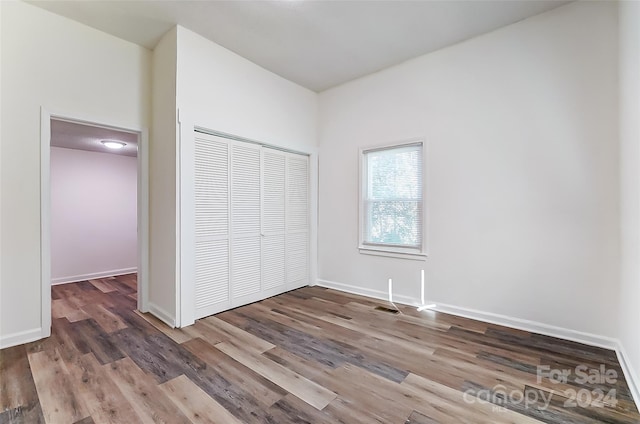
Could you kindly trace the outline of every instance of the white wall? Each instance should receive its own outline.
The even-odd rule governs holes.
[[[620,118],[621,232],[621,252],[622,256],[619,320],[619,338],[626,354],[627,365],[637,384],[640,380],[640,336],[640,254],[640,3],[633,1],[620,2],[619,20],[620,24]],[[640,388],[636,386],[636,394]]]
[[[150,241],[149,264],[150,269],[149,290],[149,310],[169,324],[175,325],[177,272],[176,217],[177,204],[176,189],[177,168],[176,143],[176,30],[175,28],[165,34],[153,51],[152,94],[153,117],[152,121],[149,164],[150,172],[150,195],[149,199],[150,211]]]
[[[53,284],[135,272],[137,267],[137,157],[52,147],[50,159],[51,205],[51,275]]]
[[[419,300],[419,274],[425,268],[428,298],[437,302],[605,336],[615,336],[619,272],[617,106],[617,5],[609,2],[577,2],[324,92],[320,96],[320,192],[319,279],[323,283],[383,296],[388,278],[393,277],[397,295]],[[362,255],[358,253],[358,148],[408,139],[423,136],[428,147],[426,200],[428,211],[427,231],[429,256],[425,262]]]
[[[134,128],[147,126],[149,118],[149,88],[150,52],[143,48],[22,2],[2,1],[0,5],[2,9],[0,26],[1,36],[1,76],[2,80],[1,107],[1,171],[0,178],[2,201],[0,242],[2,251],[2,261],[0,279],[0,344],[4,345],[39,337],[41,333],[40,198],[40,109],[42,105],[51,111]]]
[[[317,142],[316,120],[317,116],[317,94],[268,71],[232,52],[182,27],[178,27],[178,84],[177,88],[178,108],[188,114],[191,121],[196,125],[258,141],[298,149],[315,149]]]

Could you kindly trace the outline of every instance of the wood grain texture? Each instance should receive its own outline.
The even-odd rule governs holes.
[[[101,366],[92,353],[88,353],[74,358],[68,362],[68,369],[75,382],[80,382],[79,393],[88,409],[93,420],[98,423],[112,424],[138,422],[138,417],[131,405],[113,381]]]
[[[322,409],[337,396],[336,394],[312,381],[278,364],[263,356],[249,353],[229,343],[224,342],[215,345],[215,347],[225,353],[230,357],[276,384],[317,409]]]
[[[159,386],[163,391],[193,423],[232,424],[243,424],[233,415],[185,376],[182,375]]]
[[[92,279],[88,281],[98,289],[104,293],[112,292],[116,290],[113,286],[109,284],[108,279]]]
[[[210,344],[199,338],[195,338],[183,344],[184,347],[204,361],[217,374],[228,381],[233,381],[255,399],[264,407],[269,407],[286,395],[287,391],[260,375],[216,349]]]
[[[213,316],[202,319],[202,323],[218,331],[224,335],[229,343],[239,346],[245,349],[251,349],[258,353],[261,353],[275,347],[275,345],[240,328],[230,324]]]
[[[111,333],[115,331],[127,328],[127,325],[116,315],[108,310],[100,304],[89,304],[82,307],[82,311],[83,311],[97,322],[106,333]]]
[[[29,360],[46,423],[74,423],[90,416],[89,411],[79,393],[79,386],[73,382],[72,378],[58,350],[54,349],[35,353],[29,355]]]
[[[164,394],[151,377],[147,375],[140,369],[129,358],[125,358],[105,366],[107,373],[115,383],[138,415],[140,423],[188,423],[191,421],[184,414],[180,412],[170,400]]]
[[[0,351],[0,406],[0,423],[10,422],[15,423],[45,423],[44,418],[26,352],[25,346],[17,346]]]
[[[581,424],[603,423],[622,424],[640,423],[640,416],[613,351],[439,313],[400,306],[402,314],[390,314],[374,309],[386,302],[318,287],[307,287],[196,321],[192,327],[173,330],[151,315],[137,312],[135,274],[61,285],[52,287],[52,334],[51,338],[0,351],[0,423],[91,424],[114,423],[244,423],[291,423],[522,424],[544,423]],[[538,366],[573,370],[580,364],[594,370],[602,366],[617,373],[618,378],[611,382],[582,382],[574,372],[561,384],[537,377]],[[615,390],[615,399],[583,398],[579,405],[567,405],[570,392],[594,393]],[[525,404],[521,398],[536,400]]]

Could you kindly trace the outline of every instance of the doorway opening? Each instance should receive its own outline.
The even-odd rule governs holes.
[[[41,156],[42,294],[42,337],[50,336],[52,318],[80,319],[103,315],[106,311],[91,311],[91,306],[83,307],[83,295],[109,295],[111,291],[126,292],[141,312],[146,312],[148,247],[148,168],[146,158],[147,135],[145,130],[78,119],[66,116],[54,115],[43,111],[41,126]],[[76,305],[56,298],[56,294],[63,292],[69,294],[64,298],[77,300]]]

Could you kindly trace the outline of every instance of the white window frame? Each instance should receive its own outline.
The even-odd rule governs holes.
[[[426,144],[424,139],[413,139],[395,143],[376,146],[365,147],[359,149],[359,195],[358,199],[359,207],[359,253],[364,254],[414,260],[425,260],[427,256],[427,211],[425,194],[426,190]],[[366,222],[365,205],[365,198],[368,179],[365,155],[370,152],[375,151],[392,149],[405,147],[415,145],[421,145],[422,155],[421,161],[422,173],[422,203],[421,236],[422,238],[420,247],[412,247],[398,246],[383,244],[367,244],[364,240]]]

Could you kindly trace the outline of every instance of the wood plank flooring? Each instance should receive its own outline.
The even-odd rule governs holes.
[[[53,329],[51,338],[0,351],[0,423],[96,424],[107,423],[279,423],[391,423],[424,424],[451,423],[640,423],[640,418],[614,352],[567,341],[429,311],[418,312],[402,305],[400,315],[374,309],[386,303],[317,287],[307,287],[198,321],[186,329],[171,329],[155,317],[137,312],[135,274],[55,286],[52,290]],[[566,381],[556,381],[547,375],[538,377],[539,371],[565,372]],[[609,372],[609,381],[596,381],[596,370]],[[581,378],[591,372],[592,380]]]

